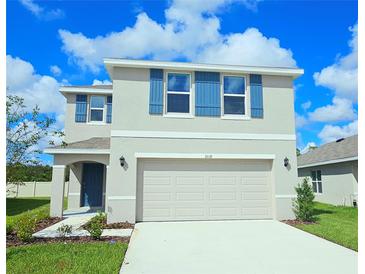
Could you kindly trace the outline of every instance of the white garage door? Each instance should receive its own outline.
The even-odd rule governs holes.
[[[202,220],[256,219],[272,219],[272,196],[270,176],[272,161],[259,160],[177,160],[173,159],[161,160],[139,160],[138,165],[137,204],[137,221],[144,221]]]

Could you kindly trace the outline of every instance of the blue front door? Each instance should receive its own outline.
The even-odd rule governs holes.
[[[101,207],[102,205],[103,182],[104,172],[104,165],[96,163],[84,163],[83,166],[82,192],[82,206],[97,207]]]

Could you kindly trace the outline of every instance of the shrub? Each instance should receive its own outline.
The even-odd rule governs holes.
[[[98,213],[98,214],[92,218],[86,226],[85,228],[90,234],[93,239],[100,239],[103,231],[103,227],[106,219],[106,217],[105,213],[99,212]]]
[[[304,221],[309,222],[314,221],[314,199],[315,197],[312,188],[309,184],[308,182],[308,178],[304,178],[303,183],[298,185],[295,189],[297,193],[297,197],[293,202],[293,210],[297,219],[301,221]]]
[[[14,224],[12,223],[8,223],[7,221],[6,226],[6,233],[7,235],[10,234],[14,231]]]
[[[68,225],[65,224],[61,225],[61,226],[57,228],[57,231],[62,238],[64,238],[64,237],[72,232],[72,225]]]
[[[32,235],[35,229],[37,220],[32,215],[28,214],[24,214],[24,215],[20,217],[17,221],[15,226],[16,234],[19,239],[24,242],[28,242],[32,239]]]

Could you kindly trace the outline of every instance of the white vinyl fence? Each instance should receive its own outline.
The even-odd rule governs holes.
[[[51,182],[25,182],[21,185],[7,184],[7,197],[50,197],[51,195]],[[65,182],[65,192],[64,194],[66,198],[68,194],[68,182]]]

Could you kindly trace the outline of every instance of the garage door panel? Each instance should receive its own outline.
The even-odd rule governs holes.
[[[209,209],[209,214],[212,218],[213,217],[220,219],[227,219],[236,218],[240,215],[238,213],[239,209],[236,207],[213,207]]]
[[[270,199],[269,194],[268,192],[242,192],[242,200],[254,200],[256,201],[261,200],[266,201]]]
[[[236,177],[234,176],[208,176],[208,179],[209,185],[222,186],[227,187],[225,186],[232,185],[236,185]]]
[[[236,201],[237,197],[237,193],[232,191],[233,192],[225,192],[221,191],[223,192],[210,192],[209,195],[209,200],[214,201]]]
[[[204,200],[205,193],[203,191],[201,192],[177,192],[176,195],[176,200],[179,201],[200,201]]]
[[[270,176],[270,164],[266,161],[230,161],[194,160],[190,161],[174,160],[158,161],[148,160],[139,165],[139,191],[137,199],[142,202],[136,204],[142,208],[138,211],[137,220],[142,221],[203,220],[248,219],[267,219],[272,218],[272,200]]]

